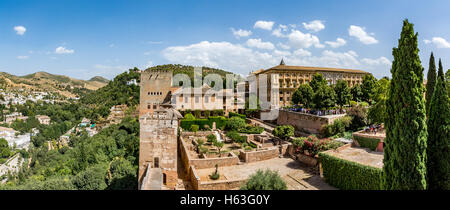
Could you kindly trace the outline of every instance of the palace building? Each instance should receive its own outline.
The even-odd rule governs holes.
[[[310,82],[314,74],[318,73],[323,75],[330,85],[336,84],[338,80],[346,81],[349,87],[359,84],[361,84],[364,76],[365,75],[370,73],[360,70],[319,67],[291,66],[285,65],[283,58],[279,65],[265,70],[263,69],[252,72],[249,76],[255,76],[259,86],[259,77],[263,75],[267,76],[267,100],[271,100],[271,107],[289,106],[293,92],[302,84]],[[278,91],[272,91],[272,89],[278,89]]]

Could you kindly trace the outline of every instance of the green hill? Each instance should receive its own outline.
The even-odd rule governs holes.
[[[94,76],[96,77],[93,77],[87,81],[93,82],[98,81],[96,82],[107,83],[109,82],[109,80],[103,77],[99,76]]]

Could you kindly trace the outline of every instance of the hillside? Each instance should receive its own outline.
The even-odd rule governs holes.
[[[152,67],[146,70],[171,70],[173,71],[173,75],[180,74],[184,74],[188,75],[191,80],[191,84],[193,84],[194,72],[194,67],[192,66],[177,64],[168,64],[164,65],[160,65]],[[214,68],[206,67],[202,67],[202,78],[209,74],[217,74],[225,81],[226,75],[228,74],[232,74],[234,73],[223,70]],[[177,84],[173,84],[174,86],[179,85]],[[225,82],[224,83],[225,86]]]
[[[62,75],[58,75],[52,74],[45,72],[38,72],[30,74],[23,76],[17,76],[4,72],[0,72],[0,82],[3,87],[9,89],[23,89],[31,91],[55,91],[67,97],[74,97],[84,92],[96,90],[106,85],[109,81],[104,78],[100,77],[95,77],[88,81],[77,79]]]

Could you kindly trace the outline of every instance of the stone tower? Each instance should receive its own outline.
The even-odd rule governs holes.
[[[147,70],[141,73],[140,92],[140,115],[139,119],[140,125],[140,142],[139,165],[139,183],[140,189],[162,189],[167,188],[172,189],[176,186],[177,180],[177,143],[178,121],[182,117],[180,113],[174,109],[170,103],[172,76],[172,71],[158,70]]]

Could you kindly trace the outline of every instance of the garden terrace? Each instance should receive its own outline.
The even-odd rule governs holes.
[[[319,165],[321,178],[324,178],[327,183],[342,190],[381,190],[383,159],[383,154],[379,152],[373,152],[368,149],[351,147],[347,146],[339,150],[327,150],[329,151],[319,153],[319,159],[320,163]]]
[[[272,159],[238,165],[219,167],[218,172],[220,176],[219,180],[211,180],[209,176],[211,174],[215,171],[215,168],[197,169],[195,167],[191,167],[190,179],[194,189],[201,190],[235,190],[240,188],[250,176],[258,170],[264,170],[269,169],[277,172],[287,184],[288,190],[319,190],[317,189],[331,190],[335,189],[323,181],[315,171],[310,167],[308,167],[290,158],[274,158]]]
[[[362,131],[354,132],[352,135],[355,146],[364,147],[364,148],[368,148],[374,151],[383,152],[384,139],[386,138],[385,130],[381,130],[375,134],[375,133],[371,132],[367,132],[363,130]]]

